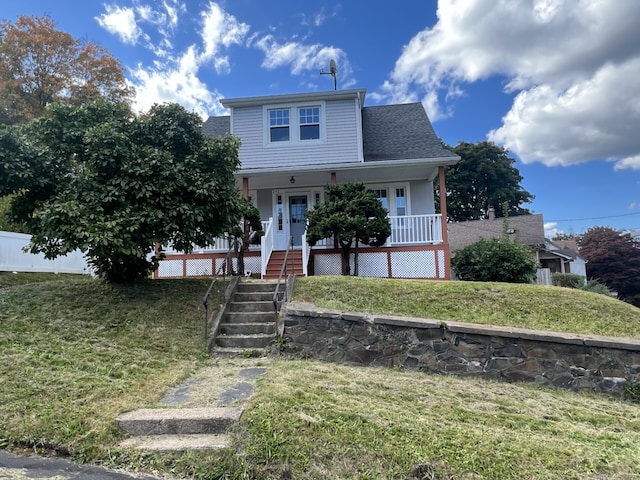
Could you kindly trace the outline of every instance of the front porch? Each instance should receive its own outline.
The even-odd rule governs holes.
[[[449,248],[442,238],[442,216],[438,214],[424,215],[402,215],[388,216],[392,232],[385,245],[378,247],[358,246],[358,269],[360,276],[389,278],[449,279]],[[153,278],[174,278],[212,275],[223,265],[230,243],[229,237],[218,238],[214,245],[194,250],[190,255],[166,249],[165,256]],[[324,239],[312,247],[306,242],[306,230],[299,237],[291,236],[295,250],[300,250],[302,267],[302,275],[340,275],[342,271],[342,250],[330,239]],[[244,255],[245,273],[266,278],[268,272],[279,271],[280,267],[272,264],[282,257],[274,253],[283,250],[277,239],[278,223],[271,218],[263,224],[264,234],[259,245],[251,245]],[[233,270],[237,272],[237,259],[233,259]],[[355,256],[352,251],[350,262],[354,266]]]

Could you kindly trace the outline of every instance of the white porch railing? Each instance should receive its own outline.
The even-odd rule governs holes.
[[[432,215],[389,216],[389,220],[391,225],[391,235],[386,243],[390,246],[399,245],[422,244],[433,244],[442,242],[442,218],[440,214],[434,214]]]
[[[442,223],[440,214],[434,214],[430,215],[388,216],[391,227],[391,234],[387,240],[385,246],[409,245],[432,244],[442,243]],[[314,248],[334,248],[333,238],[326,238],[317,242]],[[303,240],[303,252],[305,243]],[[367,245],[359,245],[363,248]]]
[[[263,228],[265,232],[261,239],[260,245],[261,251],[261,274],[263,277],[266,275],[267,265],[271,255],[273,251],[274,243],[273,224],[273,220],[271,216],[267,222],[263,222]],[[266,223],[266,227],[264,224]]]

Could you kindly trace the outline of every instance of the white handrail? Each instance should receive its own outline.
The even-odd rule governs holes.
[[[266,274],[267,266],[274,247],[273,220],[271,216],[268,222],[266,222],[265,234],[261,237],[260,241],[261,249],[261,275],[264,277]]]
[[[308,276],[307,266],[310,253],[310,248],[307,243],[307,233],[305,228],[305,232],[302,236],[302,264],[303,276]]]

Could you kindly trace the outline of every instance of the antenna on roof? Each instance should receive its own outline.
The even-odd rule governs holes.
[[[325,71],[321,69],[320,72],[321,75],[330,75],[333,77],[334,83],[334,90],[337,90],[337,69],[336,62],[332,59],[331,58],[330,63],[329,72],[325,72]]]

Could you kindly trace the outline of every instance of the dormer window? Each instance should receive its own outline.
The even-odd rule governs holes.
[[[277,109],[275,110],[270,110],[269,113],[270,139],[271,142],[286,142],[290,140],[290,133],[289,129],[290,121],[289,109]]]
[[[300,140],[316,140],[320,138],[320,107],[305,107],[303,108],[299,108],[299,122],[300,134],[299,136]]]
[[[294,148],[303,145],[324,144],[326,140],[326,124],[325,113],[326,107],[325,102],[321,102],[272,105],[263,105],[264,125],[264,147],[287,148]]]

